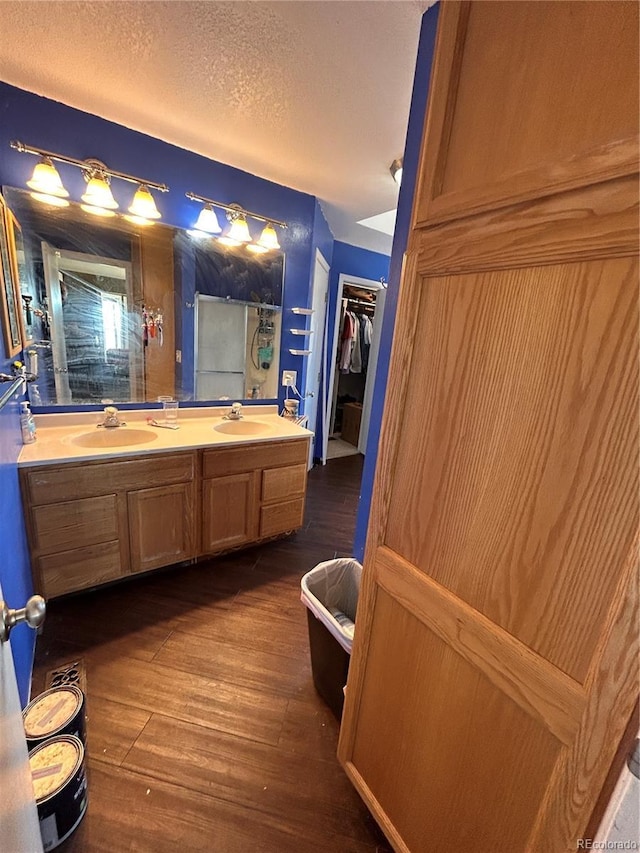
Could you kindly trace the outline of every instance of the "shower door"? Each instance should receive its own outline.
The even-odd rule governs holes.
[[[240,400],[245,398],[245,368],[247,344],[247,305],[196,293],[195,315],[195,400],[233,399]]]

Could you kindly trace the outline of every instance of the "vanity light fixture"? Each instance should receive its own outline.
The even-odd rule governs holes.
[[[247,245],[247,249],[254,253],[263,253],[280,248],[280,246],[275,228],[271,222],[267,222],[257,242]]]
[[[119,206],[112,194],[109,177],[104,171],[103,164],[96,161],[91,161],[90,167],[82,171],[87,182],[87,187],[81,198],[84,203],[80,206],[87,212],[101,216],[111,216]]]
[[[113,195],[110,184],[112,177],[139,185],[126,218],[138,224],[150,224],[152,220],[161,218],[150,189],[160,192],[169,192],[169,187],[165,184],[144,179],[111,169],[99,160],[81,160],[28,145],[20,141],[11,141],[10,146],[21,153],[36,155],[41,158],[35,169],[31,180],[26,183],[33,191],[32,196],[40,201],[59,206],[67,206],[68,194],[52,161],[60,162],[80,168],[87,183],[87,187],[82,197],[82,209],[92,214],[102,216],[113,216],[119,206]]]
[[[136,221],[142,219],[147,221],[161,218],[161,215],[157,208],[155,201],[148,187],[144,184],[140,184],[128,209],[131,216]]]
[[[194,226],[194,230],[208,234],[220,234],[222,230],[215,212],[211,204],[205,203]]]
[[[250,243],[252,239],[244,213],[240,210],[233,210],[227,211],[227,217],[230,222],[230,227],[228,233],[217,239],[224,244],[235,246],[245,243]]]
[[[36,165],[31,179],[27,182],[27,186],[33,191],[31,195],[38,200],[59,206],[68,206],[69,202],[65,200],[70,196],[68,192],[63,186],[62,181],[58,172],[50,158],[44,156]]]
[[[273,225],[271,222],[267,222],[257,243],[266,250],[279,249],[280,247],[277,234]]]
[[[274,226],[286,228],[287,223],[246,210],[237,204],[226,204],[201,196],[189,191],[185,193],[186,197],[204,205],[201,211],[192,233],[201,235],[203,231],[210,234],[219,234],[221,230],[214,208],[217,207],[225,211],[228,219],[231,224],[227,233],[217,238],[219,242],[225,245],[237,247],[243,245],[250,251],[256,253],[261,253],[280,248],[278,236]],[[258,241],[253,241],[248,227],[247,218],[255,219],[266,224]]]
[[[390,167],[390,172],[394,180],[399,186],[401,185],[403,170],[403,158],[398,158],[393,161]]]

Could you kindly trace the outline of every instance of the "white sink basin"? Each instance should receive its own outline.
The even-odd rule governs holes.
[[[268,433],[272,431],[272,427],[268,424],[262,422],[242,419],[240,420],[226,420],[214,426],[215,430],[221,433],[231,435],[258,435]]]
[[[95,428],[91,431],[70,438],[69,442],[77,446],[89,448],[123,447],[130,446],[135,446],[152,442],[157,438],[157,433],[150,429],[142,429],[130,428],[126,427],[112,428]]]

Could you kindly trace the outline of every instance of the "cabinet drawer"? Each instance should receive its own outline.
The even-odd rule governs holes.
[[[267,465],[271,468],[305,462],[308,454],[308,443],[306,439],[292,441],[272,442],[207,450],[203,451],[203,474],[204,478],[225,476],[231,474],[248,472],[263,468]]]
[[[120,542],[114,541],[67,551],[52,555],[39,557],[38,562],[43,593],[47,598],[100,584],[121,577],[123,573],[120,558]]]
[[[50,466],[34,469],[26,469],[24,473],[32,505],[44,505],[72,499],[112,494],[119,491],[137,489],[172,483],[191,481],[194,477],[194,454],[190,452],[175,454],[170,453],[142,458],[131,458],[120,461],[109,460],[59,466]]]
[[[302,525],[304,514],[304,496],[298,499],[262,507],[260,515],[260,537],[266,537],[297,529]]]
[[[306,464],[264,470],[262,478],[262,501],[266,503],[285,500],[289,498],[303,494],[305,490],[307,471]]]
[[[115,495],[104,496],[34,507],[33,516],[35,539],[35,549],[42,554],[50,554],[73,548],[77,548],[117,539],[119,534],[118,527],[117,501]]]

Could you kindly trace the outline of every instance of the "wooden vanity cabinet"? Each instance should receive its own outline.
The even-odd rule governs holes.
[[[195,452],[189,452],[112,460],[57,464],[20,469],[21,486],[34,575],[37,587],[48,598],[107,582],[123,576],[192,558],[196,553],[196,520],[194,512],[196,489],[197,456]]]
[[[243,546],[297,529],[303,522],[307,470],[308,439],[301,439],[97,461],[46,465],[19,469],[35,585],[48,598],[112,581],[128,575]]]
[[[307,470],[308,444],[307,439],[292,440],[204,450],[202,462],[202,555],[209,554],[292,531],[300,527],[303,521]]]

